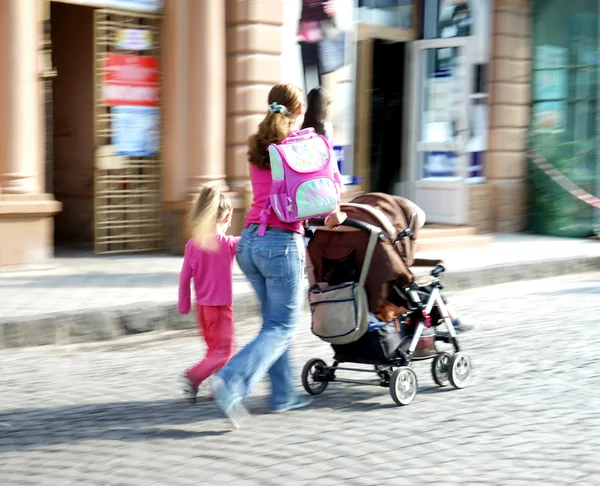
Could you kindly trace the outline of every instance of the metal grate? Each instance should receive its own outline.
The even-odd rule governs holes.
[[[95,109],[95,137],[97,153],[95,173],[95,219],[94,226],[95,252],[99,254],[137,252],[163,250],[165,246],[164,217],[161,201],[161,176],[162,162],[160,157],[128,157],[115,164],[100,164],[98,153],[104,148],[111,146],[113,141],[113,116],[110,107],[103,102],[104,59],[107,53],[114,52],[139,55],[160,56],[161,34],[161,17],[157,15],[103,10],[95,10],[94,38],[95,42],[94,62],[95,80],[94,105]],[[152,50],[138,51],[116,50],[115,43],[117,34],[120,29],[142,29],[152,31]],[[162,146],[158,152],[162,154]]]

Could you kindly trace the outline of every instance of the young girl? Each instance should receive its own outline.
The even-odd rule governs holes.
[[[331,101],[324,89],[320,87],[311,90],[307,97],[307,107],[303,122],[302,129],[311,127],[315,129],[315,132],[326,137],[332,146],[334,145],[333,128],[332,124],[328,119],[329,114],[328,111]]]
[[[183,265],[180,276],[178,309],[181,314],[188,314],[191,308],[190,287],[190,279],[194,281],[196,300],[198,327],[206,342],[208,349],[204,359],[185,373],[184,395],[191,404],[195,402],[199,385],[225,365],[233,354],[234,319],[232,306],[233,296],[233,263],[239,238],[225,235],[231,221],[232,205],[229,199],[219,191],[218,186],[205,186],[201,190],[189,216],[189,221],[193,236],[186,245]]]

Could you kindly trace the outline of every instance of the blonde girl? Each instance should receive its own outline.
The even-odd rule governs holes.
[[[189,402],[195,402],[199,385],[223,367],[233,354],[234,318],[232,305],[233,299],[233,265],[239,238],[225,235],[230,225],[232,213],[232,205],[230,199],[220,192],[216,185],[210,185],[202,188],[189,214],[189,227],[193,236],[186,245],[183,264],[180,276],[178,309],[181,314],[189,314],[191,307],[191,296],[190,281],[193,280],[195,292],[198,327],[206,342],[207,352],[203,360],[185,372],[184,378],[185,384],[184,393]]]

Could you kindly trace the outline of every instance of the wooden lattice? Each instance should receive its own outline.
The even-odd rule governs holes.
[[[163,250],[165,246],[164,220],[161,199],[161,175],[162,161],[159,157],[129,158],[116,167],[106,167],[97,163],[95,171],[95,210],[94,235],[96,253],[119,253]],[[94,37],[95,41],[94,64],[95,80],[94,109],[96,149],[112,145],[113,129],[113,120],[110,107],[103,103],[104,60],[107,53],[114,52],[129,54],[152,56],[160,56],[161,36],[161,19],[159,15],[120,12],[102,9],[95,11]],[[151,50],[139,51],[116,51],[115,44],[117,32],[121,29],[147,29],[152,31],[153,44]]]

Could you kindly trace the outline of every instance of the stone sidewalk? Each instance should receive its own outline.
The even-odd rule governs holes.
[[[194,327],[194,315],[181,316],[176,312],[177,287],[181,258],[162,254],[126,256],[94,256],[88,253],[69,253],[57,257],[47,265],[27,268],[0,268],[0,349],[50,344],[64,344],[115,339],[120,336],[152,331],[188,329]],[[493,244],[486,248],[438,252],[419,256],[444,259],[448,271],[444,277],[449,292],[520,280],[525,280],[600,270],[600,241],[551,238],[526,235],[497,235]],[[234,282],[236,320],[241,323],[257,315],[257,304],[250,285],[236,267]],[[427,269],[416,269],[423,273]]]

